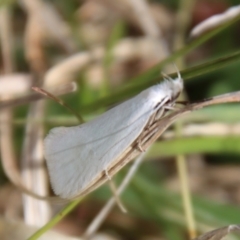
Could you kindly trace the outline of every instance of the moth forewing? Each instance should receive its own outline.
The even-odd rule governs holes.
[[[63,198],[72,199],[89,192],[97,187],[107,180],[104,172],[108,172],[111,177],[114,174],[128,162],[132,159],[132,147],[145,128],[151,118],[156,113],[161,115],[165,112],[161,110],[165,105],[172,104],[183,88],[182,78],[178,78],[174,80],[167,81],[147,89],[142,92],[133,98],[121,104],[101,115],[92,121],[75,127],[65,128],[56,128],[45,138],[45,156],[53,189],[56,194]]]

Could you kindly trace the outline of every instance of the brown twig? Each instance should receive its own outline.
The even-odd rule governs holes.
[[[11,108],[26,104],[30,103],[33,101],[41,100],[41,99],[45,98],[45,96],[37,94],[38,93],[31,93],[31,94],[24,96],[16,98],[4,100],[0,102],[0,110],[6,109],[7,108]],[[59,87],[57,87],[54,89],[50,89],[50,91],[52,91],[54,95],[62,95],[70,93],[76,91],[77,87],[75,82],[71,82],[71,83],[64,84]]]
[[[38,93],[43,95],[51,99],[57,103],[63,106],[67,109],[74,115],[76,116],[80,123],[84,123],[84,121],[82,117],[75,111],[69,106],[61,99],[47,91],[42,88],[36,87],[32,87],[32,91],[33,90]]]

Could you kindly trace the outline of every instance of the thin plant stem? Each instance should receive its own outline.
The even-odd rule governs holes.
[[[176,156],[177,166],[181,189],[183,204],[187,226],[189,239],[196,237],[196,229],[193,211],[191,197],[190,188],[189,190],[188,174],[187,163],[185,155],[180,154]],[[187,28],[190,22],[192,9],[193,7],[194,1],[190,0],[182,0],[178,3],[180,3],[176,23],[177,23],[176,30],[174,45],[174,49],[178,49],[184,46],[184,41]],[[178,121],[175,125],[176,136],[179,137],[181,136],[182,128],[182,124]],[[181,70],[185,66],[184,57],[178,59],[177,63]],[[184,91],[181,96],[183,98],[180,100],[186,100],[187,97]]]
[[[116,202],[116,198],[114,197],[112,197],[105,205],[90,224],[83,235],[84,237],[82,238],[86,239],[90,238],[99,228],[100,226],[106,218],[109,213],[114,206]],[[136,172],[141,163],[149,150],[148,148],[147,152],[143,153],[135,160],[127,174],[121,184],[117,190],[116,194],[119,195],[123,192],[128,185],[130,181]]]
[[[80,123],[84,123],[84,121],[82,117],[75,111],[69,106],[61,99],[51,93],[47,91],[42,88],[36,87],[32,87],[32,91],[33,90],[38,93],[43,95],[51,99],[57,103],[64,107],[69,111],[75,116],[76,116]]]
[[[54,226],[70,212],[82,201],[82,198],[80,198],[70,203],[54,217],[46,224],[37,231],[31,236],[26,240],[36,240],[50,229]]]

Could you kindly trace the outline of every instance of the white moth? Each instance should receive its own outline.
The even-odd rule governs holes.
[[[59,127],[52,129],[44,141],[45,147],[45,156],[50,177],[51,184],[55,194],[60,196],[61,198],[72,199],[85,194],[96,188],[108,179],[106,175],[112,176],[115,173],[134,157],[132,154],[134,151],[141,152],[145,141],[150,135],[156,133],[150,130],[156,120],[160,118],[170,109],[174,106],[176,100],[183,88],[183,82],[179,72],[176,79],[167,78],[161,83],[145,90],[136,96],[109,110],[92,121],[73,127]],[[146,131],[150,133],[144,135]]]

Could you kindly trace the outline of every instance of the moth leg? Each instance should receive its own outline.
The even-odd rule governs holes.
[[[156,121],[155,118],[157,117],[158,113],[155,113],[149,120],[149,121],[146,126],[142,133],[139,135],[135,143],[135,148],[141,152],[141,153],[146,152],[146,148],[145,150],[142,146],[144,142],[145,136],[150,130],[153,125],[154,121]],[[164,110],[160,112],[162,112],[165,110],[163,109],[161,110]]]
[[[175,104],[179,104],[185,106],[190,104],[190,102],[188,101],[176,101]]]
[[[177,110],[181,109],[181,106],[178,105],[177,107],[174,103],[174,105],[168,105],[164,106],[164,109],[169,110],[174,110],[172,111]]]
[[[142,153],[146,151],[146,150],[142,148],[141,139],[141,135],[140,135],[137,140],[136,143],[136,148]]]
[[[120,198],[119,197],[118,192],[117,194],[117,189],[111,177],[106,169],[105,168],[104,173],[109,182],[110,188],[112,192],[113,196],[114,197],[117,204],[119,208],[123,213],[127,213],[127,211]]]
[[[159,109],[154,117],[155,118],[151,120],[153,121],[150,123],[152,126],[153,122],[155,122],[157,120],[158,120],[164,116],[165,112],[164,109],[165,111],[165,107],[164,106],[160,109]]]
[[[111,181],[112,180],[111,177],[106,169],[104,171],[106,178],[107,176],[108,181]]]
[[[156,116],[158,115],[156,111],[150,118],[150,119],[147,125],[146,129],[150,127],[148,126],[151,126],[155,120]]]
[[[164,109],[169,110],[175,110],[178,109],[174,106],[164,106]]]

